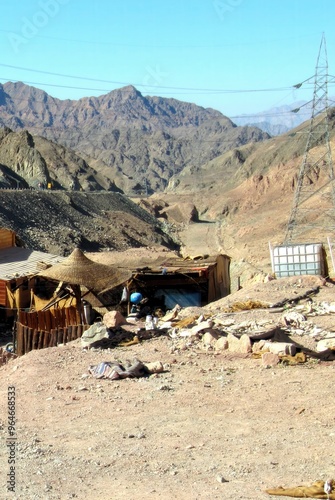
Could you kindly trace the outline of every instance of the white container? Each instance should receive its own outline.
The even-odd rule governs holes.
[[[314,244],[306,244],[286,245],[274,247],[272,250],[272,255],[273,271],[277,277],[286,277],[300,275],[320,275],[324,276],[325,265],[324,267],[323,246],[319,243]]]
[[[153,319],[151,315],[147,315],[149,316],[146,316],[145,328],[146,330],[150,330],[154,329],[154,324]]]

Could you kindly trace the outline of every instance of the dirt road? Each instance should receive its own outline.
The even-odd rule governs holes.
[[[180,240],[184,243],[182,243],[181,253],[185,256],[194,256],[207,254],[213,256],[224,252],[223,243],[221,233],[221,221],[216,222],[210,222],[190,223],[187,227],[182,229],[179,233]]]

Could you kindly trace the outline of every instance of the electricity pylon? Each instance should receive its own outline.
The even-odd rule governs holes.
[[[314,83],[312,111],[306,146],[297,179],[293,203],[286,232],[284,244],[294,243],[300,233],[312,228],[323,228],[329,232],[335,231],[335,192],[334,171],[329,136],[328,82],[333,82],[335,78],[328,75],[328,63],[325,37],[323,33],[314,76],[304,82]],[[299,88],[303,84],[299,84],[294,87]]]

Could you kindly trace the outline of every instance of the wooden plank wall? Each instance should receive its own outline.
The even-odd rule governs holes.
[[[7,286],[5,281],[0,280],[0,305],[6,307],[7,307]]]
[[[52,347],[72,341],[82,336],[83,332],[90,326],[81,324],[78,318],[78,313],[75,307],[59,309],[31,312],[19,311],[19,315],[17,324],[16,339],[16,355],[21,356],[35,349],[40,349],[48,347]]]
[[[0,228],[0,249],[7,248],[15,246],[15,233],[12,231],[8,229],[4,228]]]

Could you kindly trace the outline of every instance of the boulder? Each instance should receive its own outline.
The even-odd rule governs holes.
[[[335,351],[335,338],[326,338],[321,340],[317,343],[316,350],[317,352],[321,352],[325,351],[329,349],[334,349]]]
[[[127,323],[126,319],[125,319],[119,311],[110,311],[103,316],[103,324],[108,328],[116,328]]]
[[[108,330],[106,326],[101,322],[97,322],[90,326],[82,335],[81,339],[81,343],[83,347],[89,347],[96,342],[100,341],[104,338],[108,338]]]
[[[227,337],[223,336],[221,336],[217,341],[215,345],[215,349],[218,350],[227,350],[228,348],[228,342]]]
[[[195,206],[191,203],[185,202],[177,203],[167,207],[165,207],[160,211],[159,215],[164,218],[165,218],[170,222],[179,223],[183,223],[198,222],[199,218],[198,212]]]
[[[278,365],[280,360],[278,355],[274,353],[269,352],[265,352],[262,356],[262,363],[264,367],[272,367]]]
[[[252,352],[252,346],[251,341],[248,335],[244,334],[239,338],[230,333],[229,333],[227,337],[229,351],[233,352],[244,353],[248,353]]]
[[[214,346],[217,342],[219,337],[217,333],[216,332],[212,332],[206,331],[202,337],[202,341],[204,345],[204,346],[209,347]]]

